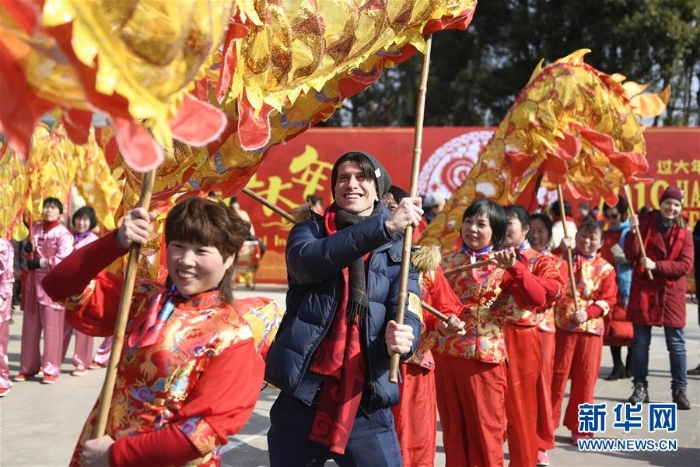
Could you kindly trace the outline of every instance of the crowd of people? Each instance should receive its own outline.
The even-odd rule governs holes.
[[[218,465],[218,448],[247,422],[264,381],[281,391],[270,411],[270,428],[267,436],[270,466],[322,465],[331,458],[341,465],[434,466],[438,413],[442,427],[447,466],[503,466],[506,441],[512,466],[548,465],[556,429],[561,423],[570,431],[573,443],[592,436],[579,425],[579,404],[592,403],[605,344],[613,357],[609,381],[633,379],[632,404],[648,402],[648,357],[652,326],[662,326],[669,351],[672,401],[681,409],[690,409],[686,388],[686,354],[684,339],[686,276],[697,263],[697,239],[684,224],[682,191],[672,186],[664,191],[658,208],[640,216],[630,213],[626,198],[619,196],[616,205],[603,205],[603,220],[585,204],[575,220],[567,203],[554,203],[548,212],[531,213],[519,205],[502,206],[488,199],[476,199],[464,211],[455,250],[442,255],[435,246],[413,247],[406,278],[401,276],[405,230],[411,227],[415,241],[444,206],[444,197],[436,193],[421,199],[392,184],[391,176],[377,158],[359,150],[339,156],[331,171],[332,204],[324,208],[322,199],[309,196],[288,236],[285,250],[288,278],[286,313],[264,360],[255,348],[250,327],[242,318],[246,305],[233,299],[232,284],[236,258],[244,242],[255,235],[239,206],[192,196],[177,203],[167,215],[164,231],[167,282],[136,281],[110,416],[105,435],[91,440],[97,409],[90,414],[73,456],[72,465]],[[48,197],[30,238],[17,254],[24,260],[22,349],[16,383],[43,374],[42,383],[55,383],[74,334],[73,376],[104,366],[116,320],[122,278],[103,270],[133,245],[145,243],[153,233],[153,215],[140,207],[127,212],[119,228],[98,238],[94,210],[85,206],[72,215],[72,232],[61,224],[62,203]],[[14,281],[12,244],[0,238],[0,351],[6,352]],[[0,396],[6,395],[12,385],[6,358],[0,360]],[[399,384],[389,381],[391,355],[400,355]],[[106,348],[93,355],[93,336],[104,336]],[[563,402],[568,380],[571,385],[567,407]]]
[[[290,459],[301,465],[319,465],[331,457],[342,465],[394,465],[398,449],[405,465],[435,465],[436,408],[442,425],[447,465],[503,465],[503,444],[507,441],[511,465],[549,465],[547,452],[554,447],[554,431],[561,422],[569,429],[574,442],[592,436],[580,430],[578,404],[592,403],[605,344],[610,346],[614,364],[609,380],[632,377],[632,357],[620,375],[620,349],[632,345],[636,330],[648,311],[648,305],[627,310],[635,271],[640,274],[660,264],[657,280],[635,286],[652,294],[672,282],[685,292],[685,275],[691,270],[686,259],[694,253],[685,241],[678,252],[650,250],[643,260],[633,227],[639,224],[636,216],[629,216],[625,198],[620,196],[617,206],[604,206],[604,220],[584,204],[576,220],[567,202],[561,214],[556,202],[549,213],[529,213],[520,206],[501,207],[488,200],[477,200],[465,211],[461,228],[461,248],[436,261],[425,261],[424,246],[412,255],[422,301],[438,306],[447,319],[444,323],[424,315],[421,331],[413,330],[413,353],[401,367],[400,401],[392,408],[396,438],[388,439],[383,424],[372,434],[364,426],[375,412],[365,405],[382,380],[352,387],[342,386],[344,362],[350,358],[349,330],[341,308],[348,299],[348,290],[319,285],[322,277],[352,290],[353,258],[363,257],[365,267],[370,269],[375,252],[362,245],[381,235],[400,208],[421,203],[394,185],[379,162],[364,153],[351,153],[336,161],[332,186],[335,202],[322,214],[314,215],[292,229],[286,253],[290,276],[287,314],[267,362],[266,379],[283,391],[271,411],[272,427],[267,439],[272,465],[282,465]],[[677,232],[684,228],[681,215],[682,193],[672,186],[662,194],[660,209],[644,214],[641,221],[658,215],[668,227],[664,245],[675,244]],[[419,234],[440,210],[439,195],[425,196],[422,215],[409,222]],[[685,380],[677,379],[676,363],[672,363],[671,399],[682,409],[689,409]],[[349,399],[354,390],[356,404],[324,401],[324,388],[331,384]],[[347,180],[355,182],[351,189],[337,183],[337,171],[350,156],[356,162]],[[366,218],[340,230],[332,228],[338,214],[346,211]],[[338,357],[332,370],[314,366],[314,361],[330,354]],[[363,345],[355,346],[358,352],[377,346],[373,333]],[[682,327],[671,320],[663,324],[682,339]],[[483,267],[467,270],[463,266],[486,259],[491,261]],[[671,316],[681,310],[664,307],[652,313]],[[572,387],[567,408],[562,407],[568,379]],[[567,248],[573,252],[571,276],[565,260]],[[306,420],[292,434],[288,428],[296,418]],[[369,366],[378,367],[373,354],[362,356]],[[637,380],[629,402],[637,403]],[[642,224],[640,231],[644,243],[649,235]],[[672,362],[680,348],[670,348]],[[385,303],[376,317],[387,315]],[[389,335],[382,348],[389,349]],[[372,234],[364,230],[373,225]]]

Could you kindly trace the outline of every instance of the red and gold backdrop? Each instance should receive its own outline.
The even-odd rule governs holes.
[[[331,202],[330,179],[332,164],[339,155],[350,150],[359,149],[370,152],[382,162],[390,173],[395,184],[408,191],[413,151],[413,128],[314,128],[285,144],[270,149],[265,160],[247,186],[284,210],[290,211],[302,203],[308,195],[314,194],[323,198],[325,207]],[[686,191],[685,213],[692,228],[700,218],[700,128],[648,128],[645,133],[649,171],[645,176],[654,180],[648,185],[638,183],[632,187],[634,208],[637,210],[644,205],[658,207],[658,199],[666,186],[675,185]],[[477,160],[480,150],[488,143],[494,128],[478,127],[426,127],[423,136],[423,153],[418,190],[420,194],[437,191],[449,196],[457,190]],[[257,273],[257,282],[286,282],[284,249],[291,224],[272,211],[244,195],[240,195],[239,200],[243,209],[248,211],[255,226],[257,234],[269,247]]]

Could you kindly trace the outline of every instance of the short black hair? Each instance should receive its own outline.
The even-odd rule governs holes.
[[[552,216],[561,216],[560,209],[559,200],[554,201],[550,206],[550,210],[552,214]],[[568,201],[564,200],[563,202],[565,214],[566,216],[570,217],[572,216],[572,212],[570,203]]]
[[[54,206],[58,209],[60,214],[63,214],[63,205],[60,200],[54,197],[48,197],[44,199],[43,204],[44,207],[48,205],[49,206]]]
[[[396,203],[400,203],[402,199],[408,197],[409,195],[408,193],[401,188],[397,186],[393,185],[391,185],[388,191],[393,197]]]
[[[590,233],[595,233],[599,232],[602,240],[604,233],[602,225],[598,222],[594,220],[586,219],[579,225],[577,230],[577,234]]]
[[[320,197],[315,195],[310,195],[306,197],[306,202],[312,206],[320,202],[322,203],[323,199],[323,198]]]
[[[619,194],[617,202],[614,206],[608,205],[606,202],[603,206],[603,213],[614,208],[617,208],[623,220],[627,214],[628,207],[628,203],[625,197]]]
[[[536,219],[542,221],[548,233],[550,240],[552,236],[553,226],[553,222],[551,218],[547,215],[543,213],[535,213],[530,215],[530,223]]]
[[[504,207],[505,214],[507,219],[513,218],[517,218],[520,222],[523,228],[529,228],[531,219],[530,215],[524,207],[520,205],[510,205]]]
[[[472,217],[483,213],[487,215],[492,232],[492,242],[494,249],[500,249],[504,242],[507,226],[507,220],[505,212],[502,206],[486,198],[482,198],[474,202],[466,209],[462,218],[462,224],[467,217]]]
[[[97,224],[97,221],[95,211],[91,206],[83,206],[76,211],[73,215],[72,220],[72,224],[75,228],[75,222],[77,218],[86,217],[89,219],[90,223],[89,231],[95,228]]]

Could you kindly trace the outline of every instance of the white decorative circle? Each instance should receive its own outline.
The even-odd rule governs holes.
[[[479,130],[465,133],[450,140],[435,150],[423,166],[419,175],[418,193],[424,196],[429,193],[438,192],[447,199],[460,188],[478,159],[479,155],[492,136],[494,131]]]

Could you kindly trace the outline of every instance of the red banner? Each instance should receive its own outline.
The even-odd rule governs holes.
[[[285,144],[273,147],[265,161],[247,185],[251,190],[288,212],[302,204],[308,195],[322,196],[324,207],[332,202],[330,180],[332,165],[341,154],[354,149],[369,152],[378,158],[390,173],[394,184],[408,191],[410,182],[414,137],[414,128],[316,128],[308,131]],[[667,128],[650,128],[645,132],[650,170],[645,176],[654,180],[649,186],[639,183],[632,187],[632,203],[636,210],[646,205],[657,209],[662,191],[669,185],[677,186],[685,191],[684,215],[688,217],[691,229],[700,218],[700,128],[671,127]],[[448,197],[459,187],[475,163],[481,150],[489,142],[493,129],[482,127],[424,127],[421,167],[418,192],[422,195],[432,192],[440,192]],[[267,251],[260,263],[256,278],[258,282],[286,283],[284,250],[288,233],[292,225],[268,208],[242,194],[238,197],[241,205],[250,215],[258,236],[267,246]]]

